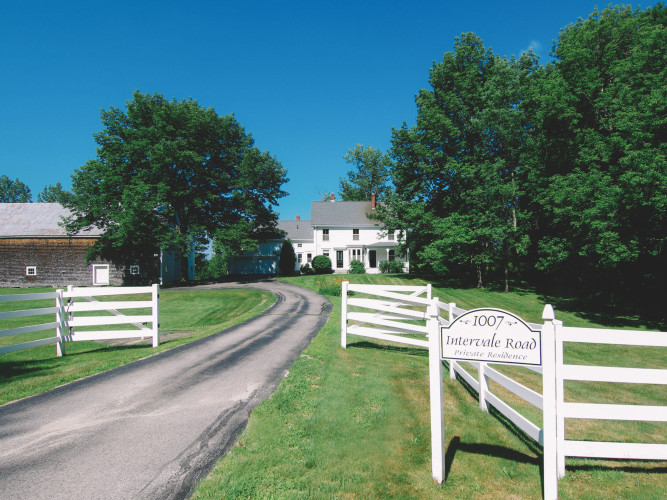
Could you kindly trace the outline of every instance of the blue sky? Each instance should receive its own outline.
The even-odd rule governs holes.
[[[287,195],[277,207],[281,219],[310,218],[310,202],[331,191],[338,192],[339,179],[351,168],[342,157],[357,144],[388,150],[392,128],[415,122],[414,94],[428,86],[429,68],[453,47],[456,36],[472,30],[497,54],[511,56],[533,47],[545,64],[560,29],[591,13],[597,3],[588,0],[451,2],[445,1],[382,2],[357,0],[353,2],[281,1],[234,2],[220,1],[121,1],[108,2],[74,1],[52,2],[27,0],[4,5],[0,11],[0,60],[3,67],[0,80],[0,173],[28,184],[35,198],[45,185],[60,182],[69,189],[71,173],[96,155],[93,134],[101,129],[100,110],[111,106],[122,107],[135,90],[161,93],[167,98],[192,98],[222,115],[232,113],[253,136],[258,147],[273,154],[288,171]]]

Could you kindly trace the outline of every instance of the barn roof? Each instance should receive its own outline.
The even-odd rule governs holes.
[[[24,237],[67,237],[66,231],[60,224],[63,218],[72,214],[68,209],[57,203],[0,203],[0,238]],[[104,231],[96,228],[86,231],[82,231],[75,236],[82,237],[93,237],[100,236]]]

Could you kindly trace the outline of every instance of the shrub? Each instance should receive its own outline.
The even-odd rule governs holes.
[[[404,263],[400,261],[380,261],[379,268],[381,273],[386,273],[397,274],[403,272],[403,267]]]
[[[296,257],[292,243],[289,239],[283,241],[279,258],[279,262],[278,264],[281,276],[282,275],[288,276],[294,274],[295,267],[296,261]]]
[[[317,255],[312,261],[312,267],[315,273],[320,274],[324,274],[331,273],[332,269],[331,265],[331,261],[329,257],[324,255]]]
[[[366,273],[365,268],[363,262],[362,262],[358,260],[352,260],[350,263],[349,273],[352,274],[364,274]]]
[[[307,263],[300,267],[300,270],[301,274],[306,275],[313,274],[314,272],[310,265],[310,264]]]
[[[319,286],[319,293],[324,295],[337,296],[342,296],[342,282],[347,280],[345,280],[340,276],[335,278],[329,277],[322,281],[316,281]]]

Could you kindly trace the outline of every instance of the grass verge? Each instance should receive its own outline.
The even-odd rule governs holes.
[[[160,312],[161,334],[176,331],[183,334],[163,341],[154,349],[150,343],[118,346],[85,341],[67,343],[65,357],[57,358],[55,344],[0,355],[0,404],[37,394],[78,379],[108,370],[198,339],[242,322],[265,310],[275,302],[275,296],[269,293],[255,290],[185,290],[172,291],[167,289],[160,292]],[[0,320],[0,329],[43,323],[53,321],[53,315]],[[51,330],[10,337],[0,337],[0,346],[56,335]],[[1,311],[53,306],[53,301],[0,303]],[[1,294],[36,293],[53,289],[0,289]]]
[[[236,446],[217,465],[206,480],[202,481],[193,495],[195,499],[246,498],[416,498],[542,498],[542,449],[492,409],[489,413],[480,412],[475,393],[459,381],[445,380],[446,482],[440,486],[431,480],[428,366],[427,351],[348,336],[348,350],[340,349],[340,299],[333,294],[329,295],[334,305],[330,320],[296,362],[274,396],[256,408]],[[664,462],[639,462],[568,459],[566,477],[559,482],[561,498],[663,498],[667,483],[667,469]],[[532,292],[505,293],[439,288],[433,294],[466,309],[485,306],[506,309],[530,321],[539,322],[544,303]],[[574,359],[581,357],[596,363],[611,364],[628,353],[601,352],[595,347],[566,353]],[[667,427],[635,423],[628,429],[629,435],[641,434],[664,442]],[[346,277],[357,283],[406,283],[398,276],[355,275]],[[320,277],[308,276],[284,280],[317,291],[332,285]],[[573,313],[557,313],[558,318],[573,326],[598,326]],[[654,392],[636,396],[665,406],[667,395],[663,389]],[[598,395],[599,387],[586,389],[570,387],[572,397]],[[667,367],[665,354],[646,360],[652,367]],[[616,432],[602,426],[595,431],[612,441]],[[505,400],[521,411],[529,409],[508,396]],[[539,384],[539,380],[526,375],[526,385]],[[541,422],[541,412],[533,411],[533,418]],[[576,421],[567,432],[580,430]],[[638,392],[632,386],[626,396]],[[424,283],[413,279],[410,284]]]

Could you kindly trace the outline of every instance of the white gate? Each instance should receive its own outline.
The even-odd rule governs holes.
[[[159,346],[159,286],[155,284],[147,287],[68,287],[67,291],[57,290],[53,292],[30,294],[0,295],[0,302],[8,302],[55,299],[55,307],[36,309],[12,311],[0,313],[0,320],[4,319],[55,314],[55,321],[42,324],[0,330],[0,337],[12,336],[41,331],[56,330],[54,336],[0,347],[0,354],[56,343],[58,356],[65,354],[65,342],[70,341],[99,340],[151,337],[153,347]],[[150,294],[150,300],[100,301],[94,297],[128,295],[130,294]],[[150,309],[150,313],[129,315],[122,313],[118,310],[135,310],[138,309]],[[101,327],[109,325],[125,325],[123,330],[91,329],[91,327]]]

